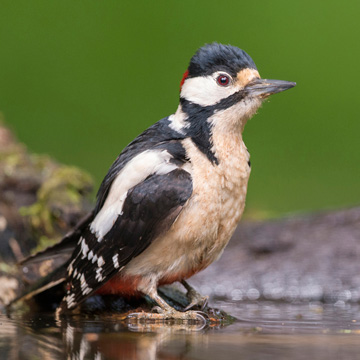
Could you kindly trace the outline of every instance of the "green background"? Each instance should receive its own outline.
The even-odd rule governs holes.
[[[178,103],[179,83],[193,53],[205,43],[215,41],[239,46],[248,52],[256,63],[262,77],[295,81],[298,87],[272,97],[246,126],[244,137],[251,154],[252,170],[249,187],[247,206],[247,216],[276,215],[292,212],[349,206],[360,203],[359,86],[360,44],[359,1],[274,0],[270,1],[114,1],[1,0],[0,8],[0,110],[21,141],[25,142],[32,151],[50,154],[62,162],[83,167],[93,174],[98,185],[113,161],[124,146],[149,125],[175,111]]]

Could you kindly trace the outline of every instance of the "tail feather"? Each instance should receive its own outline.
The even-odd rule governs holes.
[[[42,293],[50,289],[54,288],[54,287],[63,283],[65,284],[66,279],[68,262],[65,263],[46,276],[40,279],[34,284],[27,289],[19,296],[10,302],[7,306],[8,310],[16,303],[20,301],[24,301],[29,300]]]
[[[58,243],[42,251],[28,257],[20,261],[19,265],[24,266],[28,266],[35,263],[51,259],[56,260],[54,264],[61,264],[57,268],[47,275],[41,278],[32,285],[23,293],[8,304],[7,308],[10,309],[12,305],[20,301],[28,300],[37,297],[37,299],[41,298],[43,293],[46,302],[57,290],[63,295],[62,289],[55,289],[55,287],[65,284],[67,277],[67,268],[69,264],[70,258],[84,229],[90,224],[94,216],[94,212],[91,212],[78,223],[75,228],[71,231]],[[51,289],[51,292],[46,292]]]

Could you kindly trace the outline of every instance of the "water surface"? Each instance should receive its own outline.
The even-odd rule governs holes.
[[[52,314],[29,314],[25,315],[13,314],[10,318],[0,314],[0,359],[193,359],[296,359],[344,359],[357,358],[360,348],[360,318],[358,305],[341,303],[334,305],[324,305],[319,303],[303,304],[291,304],[264,302],[252,303],[217,301],[214,305],[235,316],[238,320],[229,326],[214,325],[164,324],[147,324],[129,325],[120,321],[120,317],[115,314],[110,316],[76,316],[57,322]]]

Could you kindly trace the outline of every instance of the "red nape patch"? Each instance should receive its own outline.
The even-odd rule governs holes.
[[[180,92],[185,81],[188,76],[189,72],[187,69],[183,75],[183,77],[180,84]]]
[[[117,275],[104,284],[100,289],[95,292],[98,294],[103,295],[107,295],[111,294],[115,295],[132,296],[139,296],[142,294],[136,289],[141,279],[140,275],[131,277],[129,276],[124,277],[124,276]]]

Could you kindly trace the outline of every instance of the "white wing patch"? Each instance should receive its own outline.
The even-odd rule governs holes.
[[[128,190],[145,180],[149,175],[156,174],[162,175],[168,173],[177,168],[177,165],[171,163],[172,156],[165,150],[148,150],[132,158],[117,176],[112,184],[104,205],[94,219],[90,226],[91,231],[95,234],[99,242],[101,242],[104,236],[111,228],[119,215],[121,215],[124,202],[126,198]]]

